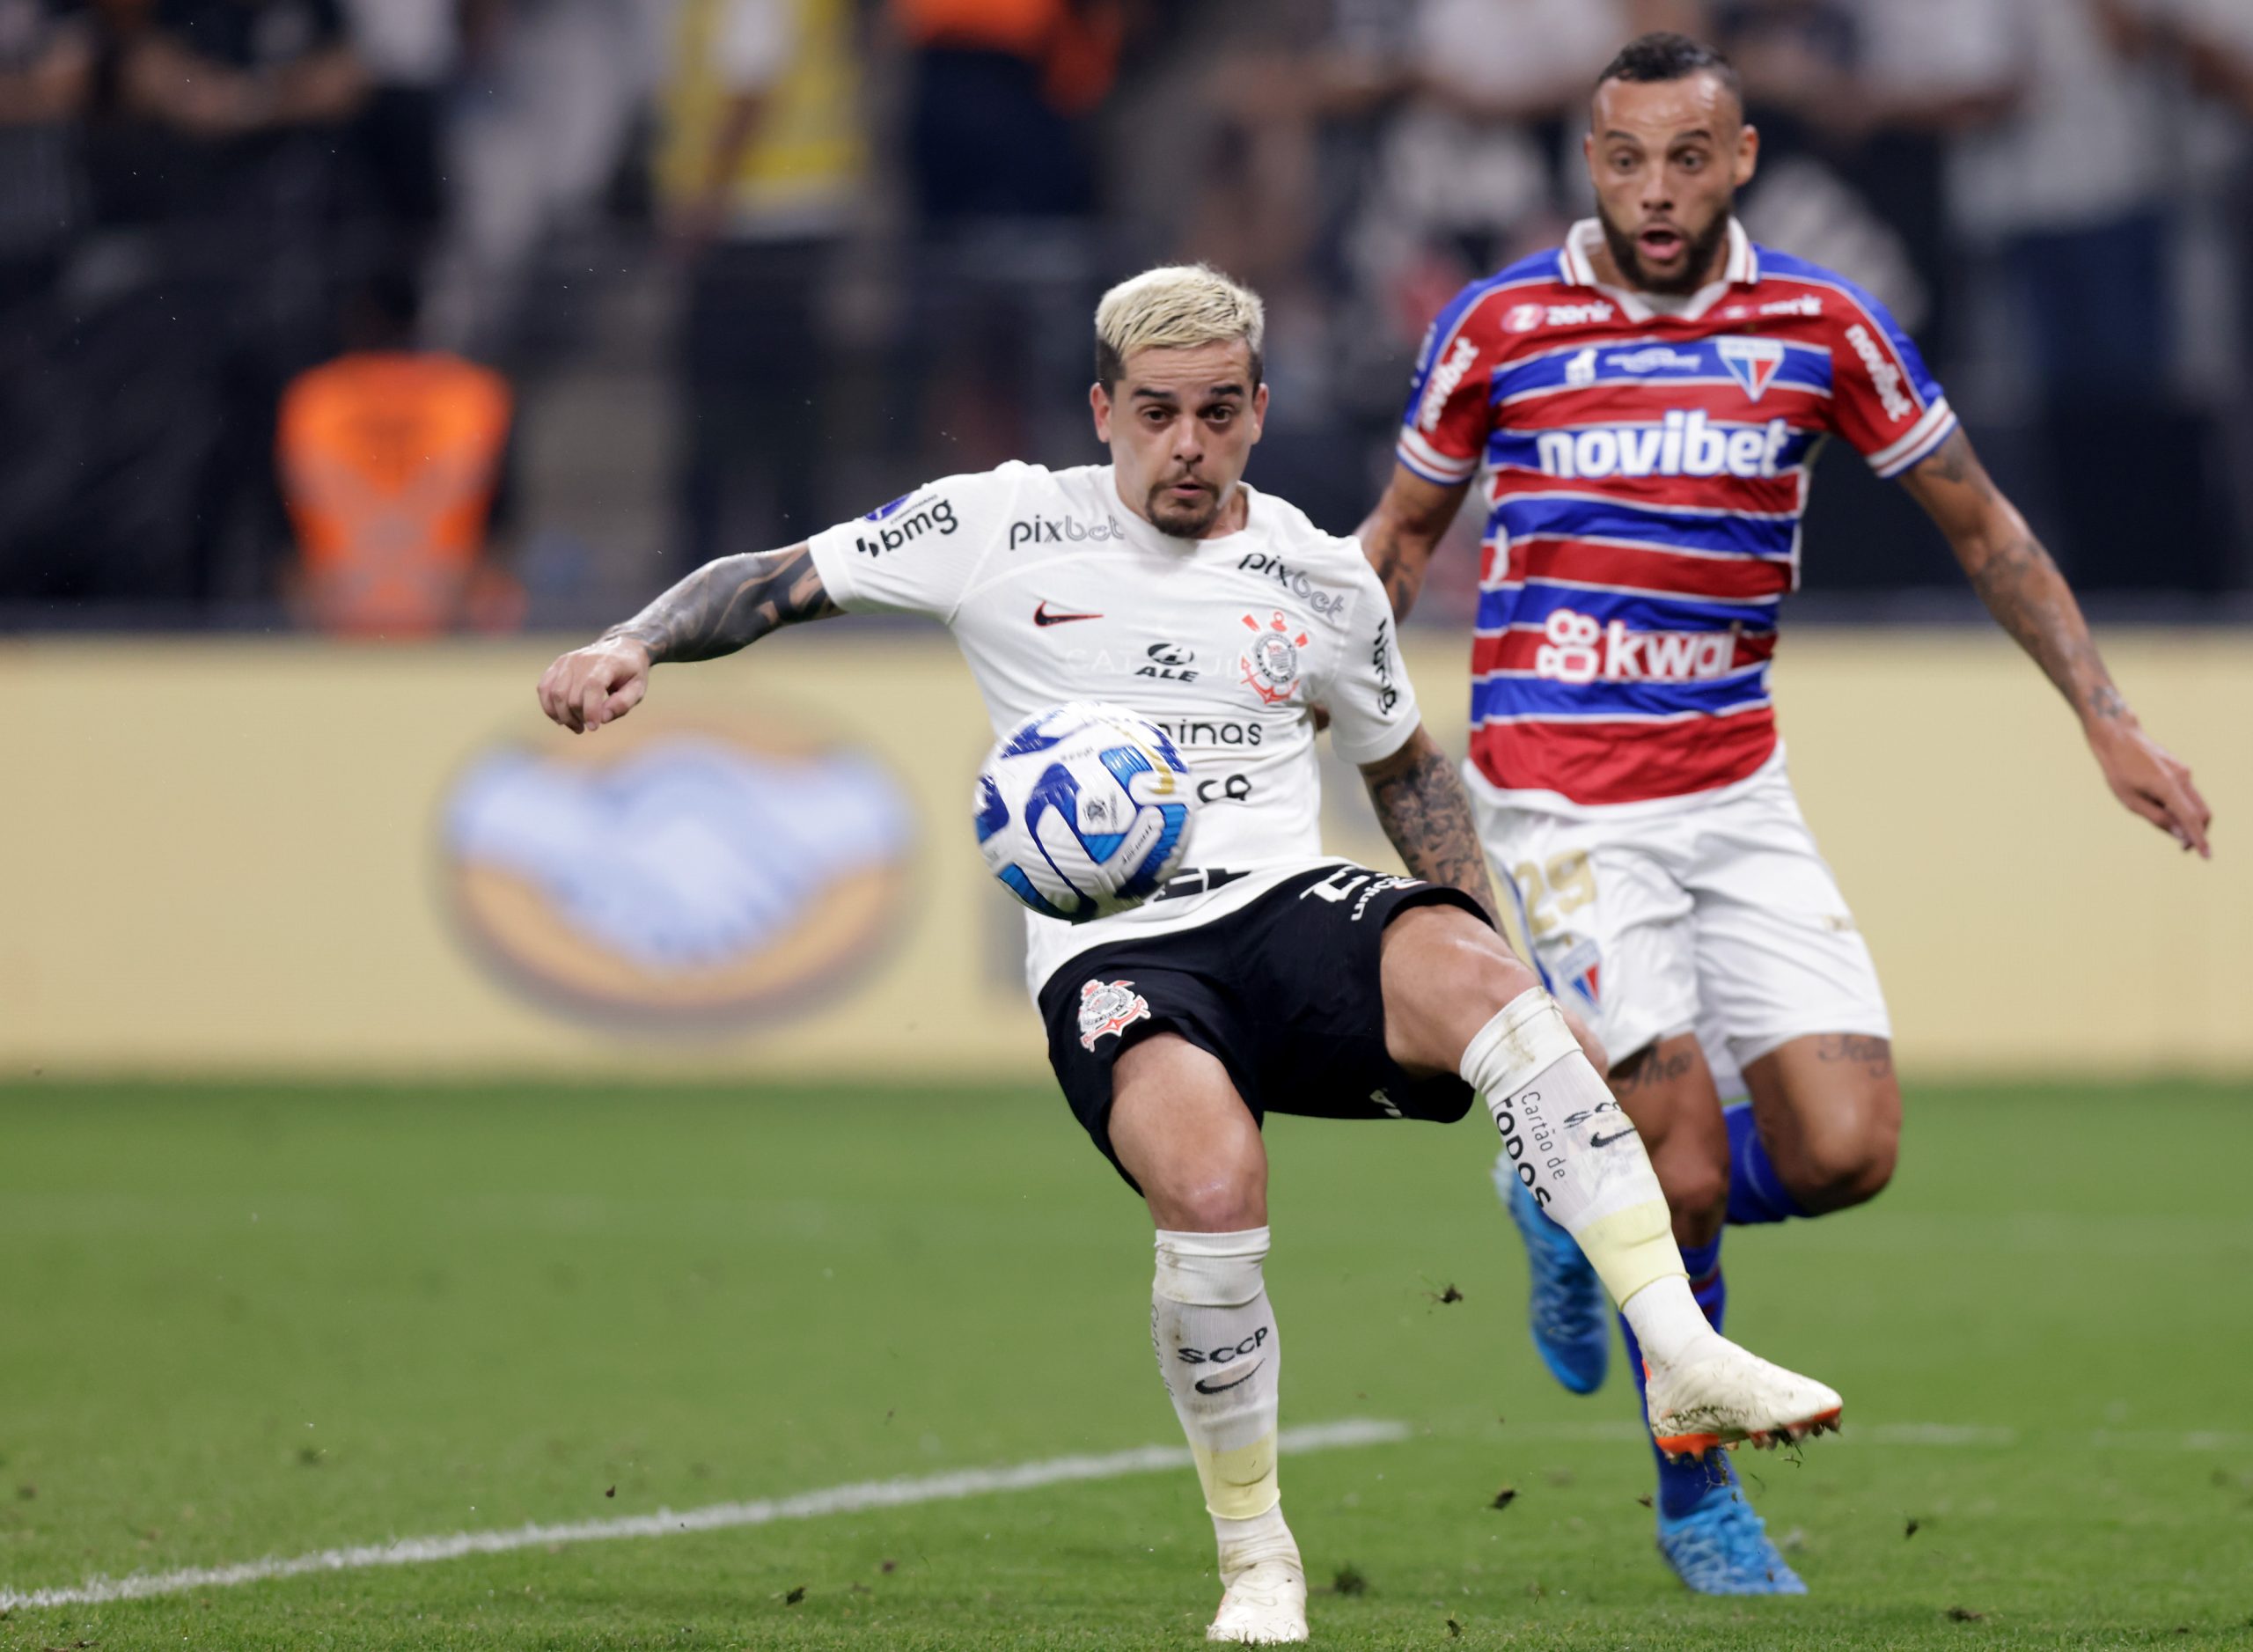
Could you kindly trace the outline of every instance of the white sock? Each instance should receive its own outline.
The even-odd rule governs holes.
[[[1518,1175],[1548,1215],[1576,1239],[1634,1332],[1653,1366],[1670,1364],[1715,1334],[1697,1307],[1672,1231],[1666,1200],[1640,1138],[1606,1083],[1588,1062],[1551,995],[1537,988],[1512,1001],[1472,1038],[1463,1056],[1461,1076],[1483,1092]]]
[[[1220,1550],[1220,1575],[1224,1588],[1258,1560],[1282,1559],[1298,1566],[1298,1550],[1281,1512],[1277,1463],[1280,1348],[1261,1267],[1269,1247],[1269,1230],[1265,1227],[1237,1233],[1156,1232],[1151,1336],[1164,1382],[1193,1454]]]

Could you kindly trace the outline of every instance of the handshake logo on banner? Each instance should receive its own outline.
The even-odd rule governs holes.
[[[843,747],[794,751],[766,744],[748,729],[638,720],[602,742],[541,752],[513,746],[481,756],[459,777],[444,804],[443,852],[454,909],[480,957],[510,983],[545,1002],[636,1025],[732,1024],[820,1002],[879,953],[894,933],[913,831],[909,803],[898,784],[870,756]]]

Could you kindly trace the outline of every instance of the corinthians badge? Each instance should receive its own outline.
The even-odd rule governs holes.
[[[1279,609],[1263,624],[1255,614],[1241,615],[1241,621],[1255,635],[1238,657],[1242,678],[1266,705],[1276,705],[1290,700],[1298,689],[1301,669],[1301,650],[1310,644],[1308,634],[1295,629]]]

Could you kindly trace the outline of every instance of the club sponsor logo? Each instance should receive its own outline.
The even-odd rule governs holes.
[[[1591,346],[1581,349],[1567,362],[1565,373],[1565,382],[1569,386],[1577,388],[1587,387],[1596,384],[1598,374],[1597,359],[1598,352],[1596,347]]]
[[[1396,684],[1395,652],[1391,621],[1389,616],[1379,623],[1371,653],[1371,666],[1378,686],[1377,708],[1381,716],[1391,716],[1398,701],[1399,696]]]
[[[1646,375],[1663,371],[1700,371],[1706,363],[1698,353],[1678,351],[1670,347],[1655,346],[1631,352],[1615,352],[1604,357],[1604,365],[1614,370],[1637,375]]]
[[[1008,532],[1006,549],[1012,550],[1029,545],[1101,542],[1124,539],[1126,530],[1115,518],[1107,517],[1101,522],[1088,523],[1074,518],[1053,518],[1037,516],[1010,522]]]
[[[1133,674],[1141,677],[1193,683],[1198,680],[1199,672],[1190,668],[1196,657],[1193,650],[1178,643],[1160,642],[1149,645],[1146,651],[1148,662],[1134,668]]]
[[[1821,295],[1810,293],[1787,299],[1772,300],[1758,306],[1757,313],[1762,317],[1787,318],[1791,317],[1809,318],[1819,317],[1824,309]]]
[[[915,837],[914,810],[902,786],[866,752],[795,721],[785,730],[745,719],[687,719],[644,708],[599,741],[490,748],[473,758],[449,787],[437,833],[438,884],[466,951],[496,980],[568,1024],[648,1032],[775,1024],[824,1007],[898,943]]]
[[[1477,345],[1471,338],[1459,334],[1446,360],[1435,367],[1427,382],[1417,417],[1417,427],[1428,432],[1435,429],[1449,400],[1475,363],[1479,353]]]
[[[1521,303],[1507,312],[1501,323],[1505,332],[1525,333],[1541,327],[1569,327],[1609,323],[1617,314],[1616,307],[1609,302],[1596,300],[1579,303],[1545,305],[1534,303]]]
[[[1757,315],[1763,318],[1815,318],[1824,314],[1823,297],[1816,294],[1807,294],[1790,298],[1772,300],[1753,306],[1740,303],[1729,305],[1721,313],[1721,319],[1734,320],[1746,319]]]
[[[1209,777],[1198,782],[1194,789],[1198,802],[1213,804],[1223,801],[1241,803],[1248,801],[1253,791],[1252,782],[1244,774],[1232,772],[1224,777]]]
[[[1778,341],[1763,338],[1733,337],[1720,339],[1717,347],[1724,368],[1753,401],[1760,399],[1784,360],[1784,346]]]
[[[1076,621],[1100,620],[1105,616],[1099,613],[1051,611],[1044,598],[1037,606],[1033,617],[1036,626],[1045,628]]]
[[[1617,619],[1606,624],[1591,616],[1561,607],[1550,613],[1544,625],[1545,642],[1536,650],[1535,676],[1578,686],[1595,681],[1705,681],[1728,675],[1734,670],[1738,627],[1714,632],[1633,631]]]
[[[1178,1360],[1189,1364],[1225,1364],[1256,1355],[1273,1333],[1272,1327],[1261,1327],[1236,1344],[1205,1349],[1191,1347],[1176,1347]]]
[[[897,550],[928,533],[952,536],[960,525],[951,502],[941,496],[917,502],[912,495],[895,501],[862,519],[882,525],[873,533],[855,532],[855,549],[873,558]]]
[[[1265,553],[1252,553],[1243,557],[1237,564],[1238,570],[1266,575],[1325,621],[1337,621],[1347,606],[1344,594],[1321,588],[1305,573],[1295,568],[1280,556]]]
[[[1171,722],[1153,718],[1154,724],[1178,747],[1234,747],[1256,748],[1263,743],[1264,729],[1259,723],[1230,720],[1188,720]]]
[[[1288,702],[1297,692],[1301,672],[1301,652],[1311,641],[1307,633],[1295,629],[1281,611],[1273,611],[1265,624],[1254,614],[1241,615],[1241,623],[1253,633],[1253,639],[1244,648],[1238,659],[1242,679],[1266,706]]]
[[[1538,465],[1543,474],[1565,479],[1665,476],[1772,478],[1781,474],[1780,457],[1793,437],[1793,428],[1784,418],[1772,418],[1764,426],[1732,426],[1711,421],[1702,409],[1667,412],[1662,423],[1545,431],[1535,437]]]
[[[1896,421],[1908,419],[1914,411],[1913,404],[1903,390],[1904,378],[1901,370],[1884,354],[1866,327],[1857,322],[1846,329],[1846,337],[1863,363],[1887,416]]]
[[[1149,1017],[1150,1010],[1145,998],[1133,991],[1131,980],[1101,981],[1091,979],[1083,984],[1077,1020],[1082,1047],[1091,1053],[1101,1037],[1120,1035],[1127,1025]]]

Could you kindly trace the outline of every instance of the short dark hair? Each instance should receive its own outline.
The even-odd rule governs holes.
[[[1743,107],[1743,94],[1737,74],[1730,61],[1718,50],[1688,36],[1672,32],[1652,32],[1629,41],[1601,72],[1596,87],[1616,79],[1636,83],[1655,83],[1678,80],[1700,72],[1713,74]]]

